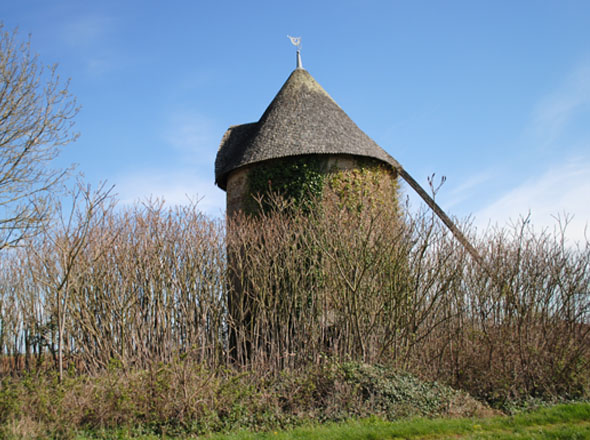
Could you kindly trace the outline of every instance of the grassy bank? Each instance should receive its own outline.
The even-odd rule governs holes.
[[[485,418],[437,418],[433,419],[415,418],[391,422],[375,418],[295,428],[291,430],[256,433],[244,431],[234,433],[200,437],[186,437],[190,438],[205,438],[209,440],[249,440],[254,439],[271,440],[311,440],[322,439],[341,440],[412,439],[585,439],[590,438],[590,403],[573,403],[553,406],[511,416],[497,416]],[[134,438],[149,440],[163,437],[154,435],[138,435],[126,430],[113,430],[76,437],[80,440],[115,438],[126,439]]]

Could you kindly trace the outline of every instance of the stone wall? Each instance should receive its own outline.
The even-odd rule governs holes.
[[[313,163],[325,175],[324,184],[342,195],[349,198],[353,194],[360,191],[375,193],[379,192],[382,197],[397,197],[397,177],[395,171],[388,165],[376,160],[363,157],[344,155],[315,155],[311,156],[297,156],[273,160],[239,168],[230,173],[227,180],[227,216],[233,216],[239,211],[252,211],[252,207],[255,203],[251,187],[251,179],[255,177],[254,173],[268,173],[269,167],[276,167],[278,174],[296,161],[301,162],[301,158],[309,158],[309,164]],[[270,189],[279,187],[280,183],[274,182],[274,187],[270,186],[271,182],[269,182]]]

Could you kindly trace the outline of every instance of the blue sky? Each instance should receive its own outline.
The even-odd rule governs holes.
[[[81,139],[66,148],[58,161],[63,164],[74,162],[92,184],[104,180],[114,185],[123,204],[157,195],[172,203],[184,203],[188,196],[201,198],[200,208],[213,215],[222,215],[226,195],[214,186],[213,163],[221,137],[228,126],[257,120],[295,66],[295,53],[286,34],[303,37],[303,65],[360,127],[403,165],[423,186],[431,173],[448,178],[436,198],[447,212],[462,219],[470,216],[478,229],[497,222],[500,226],[530,212],[536,228],[554,227],[554,216],[565,212],[573,215],[568,235],[572,240],[583,239],[585,226],[590,220],[590,1],[296,1],[145,1],[21,0],[0,5],[0,18],[8,29],[18,28],[22,40],[30,33],[33,48],[45,63],[58,62],[60,75],[71,78],[71,89],[83,108],[75,121]]]

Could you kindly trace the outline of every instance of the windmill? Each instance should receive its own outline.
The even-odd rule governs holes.
[[[259,121],[230,127],[223,136],[215,162],[215,183],[227,193],[227,211],[229,215],[243,209],[250,198],[248,182],[261,165],[275,164],[280,167],[284,165],[284,160],[289,158],[320,157],[339,167],[361,167],[361,159],[370,159],[386,165],[405,181],[435,213],[475,260],[479,264],[487,270],[480,255],[446,213],[398,161],[386,152],[364,133],[358,127],[328,94],[302,66],[301,57],[301,38],[288,36],[292,44],[297,47],[296,67],[261,117]]]

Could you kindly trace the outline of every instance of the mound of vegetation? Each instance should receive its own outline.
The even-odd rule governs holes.
[[[486,410],[465,394],[454,392],[443,383],[503,410],[526,400],[577,400],[590,397],[590,291],[590,246],[567,247],[563,237],[534,233],[525,222],[513,230],[492,231],[477,244],[489,270],[476,265],[439,224],[427,215],[409,216],[391,226],[391,207],[365,213],[340,207],[337,202],[318,213],[271,212],[256,218],[236,218],[232,234],[225,234],[223,224],[204,217],[195,206],[167,209],[159,202],[118,211],[102,204],[98,218],[88,214],[92,207],[78,205],[72,218],[93,220],[49,231],[0,256],[0,420],[5,436],[68,436],[77,430],[128,426],[156,432],[196,433],[291,426],[310,420],[325,421],[377,415],[386,419],[415,415],[467,415]]]
[[[40,374],[18,379],[4,378],[0,391],[0,430],[2,438],[70,438],[83,431],[108,437],[116,429],[138,434],[181,435],[234,431],[239,429],[270,430],[295,426],[313,422],[337,421],[360,417],[377,416],[389,420],[410,416],[435,416],[440,415],[469,416],[489,413],[489,409],[464,393],[434,382],[423,382],[411,375],[390,369],[353,362],[338,363],[325,360],[318,364],[272,376],[267,376],[253,371],[241,372],[230,370],[212,371],[186,360],[179,360],[168,364],[156,364],[145,370],[126,371],[116,366],[96,376],[67,375],[61,383],[55,375]]]

